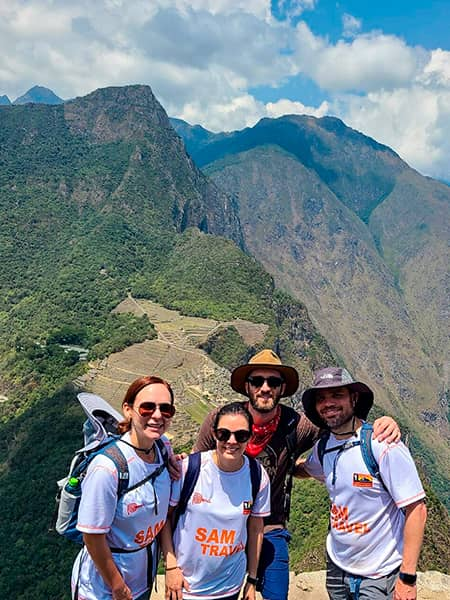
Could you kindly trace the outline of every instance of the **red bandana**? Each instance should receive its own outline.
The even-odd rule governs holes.
[[[247,455],[254,458],[261,453],[273,435],[277,428],[280,420],[281,410],[280,406],[277,406],[276,414],[269,422],[259,425],[254,423],[252,429],[252,436],[247,445],[246,450]]]

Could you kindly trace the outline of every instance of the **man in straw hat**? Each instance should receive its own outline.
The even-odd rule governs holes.
[[[231,375],[231,388],[249,399],[246,403],[254,421],[251,438],[245,451],[248,455],[257,458],[264,466],[269,476],[271,484],[271,515],[265,519],[264,538],[257,578],[250,578],[250,583],[256,584],[265,600],[286,600],[288,594],[289,574],[288,542],[291,537],[285,526],[289,516],[290,494],[296,458],[303,452],[311,448],[318,437],[319,429],[304,416],[300,416],[295,410],[290,407],[279,403],[281,398],[291,396],[297,391],[299,383],[298,373],[294,368],[283,364],[277,354],[269,349],[265,349],[252,357],[249,362],[236,368]],[[206,416],[193,451],[204,451],[214,448],[213,424],[216,410]],[[399,432],[397,425],[391,418],[385,417],[376,423],[376,434],[390,435],[390,439],[397,439]]]
[[[312,476],[326,484],[330,498],[330,527],[327,539],[327,589],[331,600],[373,600],[388,598],[396,600],[416,600],[416,568],[422,542],[426,518],[425,494],[410,453],[403,443],[389,444],[365,437],[362,427],[373,404],[373,393],[367,385],[353,380],[350,374],[344,368],[328,367],[315,372],[313,386],[303,392],[302,401],[306,415],[315,425],[326,430],[322,442],[316,443],[309,457],[297,462],[296,476]],[[369,444],[371,454],[376,462],[376,468],[371,468],[367,455]]]

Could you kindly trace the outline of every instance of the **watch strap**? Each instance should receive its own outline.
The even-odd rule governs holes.
[[[401,571],[399,573],[399,579],[404,583],[409,585],[413,585],[415,584],[417,579],[417,575],[415,574],[405,573]]]

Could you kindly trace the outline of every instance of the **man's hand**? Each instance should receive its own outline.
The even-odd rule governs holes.
[[[401,437],[401,432],[397,423],[394,419],[388,416],[383,416],[383,417],[376,419],[373,424],[373,439],[376,439],[380,442],[385,441],[390,444],[400,441]]]
[[[122,585],[116,589],[111,589],[112,595],[112,599],[115,600],[132,600],[132,596],[130,588],[123,582],[123,585]]]
[[[417,589],[416,584],[412,585],[406,584],[398,578],[395,586],[393,600],[416,600],[417,596]]]
[[[181,470],[181,461],[188,456],[185,452],[180,454],[173,454],[169,456],[168,468],[169,474],[172,480],[176,481],[180,479],[182,471]]]

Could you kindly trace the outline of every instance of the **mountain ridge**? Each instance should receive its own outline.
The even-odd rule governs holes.
[[[274,277],[275,282],[308,306],[314,324],[353,373],[373,385],[385,411],[400,415],[412,429],[420,430],[441,459],[439,475],[450,470],[448,406],[449,393],[448,370],[448,309],[446,301],[450,294],[448,275],[449,253],[450,193],[443,184],[421,176],[386,147],[350,130],[347,143],[335,134],[347,129],[343,123],[328,119],[282,117],[278,119],[265,119],[264,131],[255,133],[262,125],[229,134],[226,138],[205,138],[194,145],[188,137],[188,145],[206,173],[224,190],[237,199],[246,247]],[[449,485],[444,477],[440,485],[450,507]],[[280,123],[290,139],[280,144]],[[343,170],[343,183],[330,179],[330,173],[339,174]],[[431,422],[440,440],[426,428]],[[378,176],[385,163],[388,175]],[[306,139],[312,142],[306,151],[303,147]],[[324,167],[316,166],[323,157]],[[322,134],[324,124],[327,128],[326,136]]]

